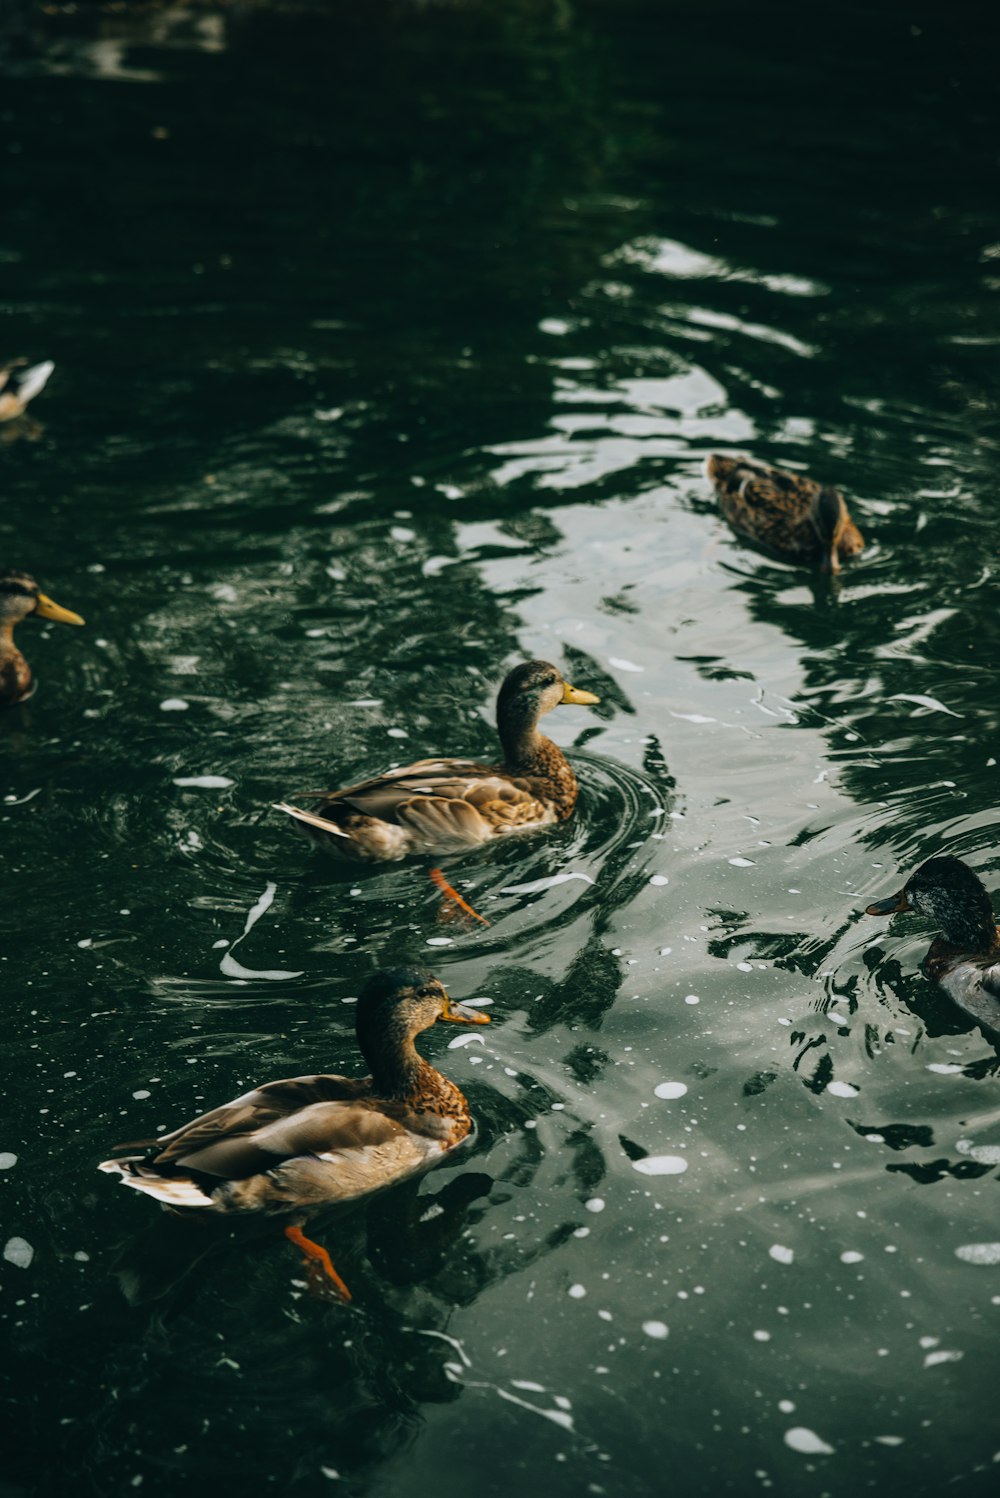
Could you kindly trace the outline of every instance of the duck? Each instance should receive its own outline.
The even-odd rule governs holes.
[[[931,858],[918,868],[897,893],[865,907],[867,915],[886,916],[911,910],[936,922],[942,928],[928,951],[922,970],[945,990],[954,1003],[983,1027],[1000,1034],[1000,928],[996,924],[990,896],[980,877],[962,860],[951,855]]]
[[[43,389],[55,367],[53,361],[45,361],[29,367],[24,359],[15,360],[0,368],[0,423],[13,420],[23,415],[29,402]]]
[[[562,750],[538,731],[539,718],[563,704],[592,705],[601,701],[594,693],[573,687],[550,662],[535,660],[519,663],[505,677],[497,697],[496,722],[504,759],[492,766],[465,759],[426,759],[392,769],[359,784],[331,793],[318,793],[315,811],[305,811],[284,801],[273,805],[294,819],[299,830],[332,855],[364,863],[391,863],[412,855],[440,854],[475,849],[497,838],[553,825],[570,817],[578,799],[579,783]],[[457,895],[436,866],[429,875],[447,897],[484,925],[489,923]]]
[[[819,566],[822,572],[838,574],[841,561],[862,552],[865,543],[839,491],[802,474],[789,472],[747,457],[731,457],[712,453],[705,461],[704,472],[717,491],[721,510],[734,530],[774,557],[794,563]]]
[[[24,572],[11,569],[0,573],[0,707],[11,707],[26,700],[34,689],[34,680],[29,664],[14,642],[13,633],[16,625],[31,615],[79,626],[85,625],[84,619],[73,611],[63,608],[42,592],[34,578]]]
[[[252,1214],[290,1217],[283,1234],[300,1250],[315,1286],[349,1302],[351,1294],[325,1249],[301,1231],[310,1216],[327,1207],[355,1205],[446,1160],[474,1130],[468,1102],[458,1087],[417,1053],[414,1038],[440,1020],[469,1025],[486,1025],[490,1016],[452,1001],[443,982],[419,969],[401,968],[376,972],[362,987],[356,1006],[356,1041],[370,1073],[362,1078],[319,1074],[269,1082],[159,1137],[116,1146],[116,1151],[154,1150],[111,1157],[97,1167],[176,1214]]]

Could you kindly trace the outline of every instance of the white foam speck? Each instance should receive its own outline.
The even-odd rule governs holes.
[[[738,970],[745,972],[750,972],[753,970],[751,964],[746,962],[740,962],[736,964]]]
[[[405,739],[409,736],[407,731],[398,727],[391,727],[387,729],[387,735],[396,739]]]
[[[913,703],[928,710],[941,712],[957,718],[964,716],[951,710],[939,700],[931,696],[919,694],[896,693],[890,696],[887,700],[892,701],[904,701]]]
[[[159,706],[161,711],[170,712],[183,711],[188,709],[190,705],[186,700],[178,698],[168,698],[160,702]]]
[[[754,861],[740,857],[733,857],[728,860],[729,864],[735,867],[744,868],[755,866]]]
[[[671,1155],[653,1155],[632,1162],[633,1169],[642,1174],[651,1176],[670,1175],[678,1175],[686,1171],[688,1167],[688,1161],[681,1156]]]
[[[663,956],[670,955],[672,952],[672,947],[666,946],[658,949],[658,955]]]
[[[327,1466],[321,1465],[320,1469],[321,1475],[332,1480],[338,1480],[340,1476],[339,1470]]]
[[[30,1266],[34,1257],[34,1249],[25,1239],[16,1236],[9,1239],[4,1247],[3,1258],[7,1261],[19,1268],[26,1269]]]
[[[817,1433],[806,1427],[793,1427],[784,1433],[784,1442],[791,1449],[801,1454],[812,1455],[826,1455],[833,1454],[834,1449],[820,1437]]]
[[[700,996],[693,994],[689,994],[685,996],[685,1003],[692,1006],[700,1003]]]
[[[840,1256],[840,1262],[847,1264],[854,1264],[862,1261],[864,1256],[860,1252],[850,1250],[843,1252]]]
[[[586,1209],[592,1213],[600,1213],[605,1209],[606,1203],[604,1199],[599,1197],[594,1197],[587,1200],[584,1204]]]
[[[212,944],[212,949],[218,949],[227,948],[229,945],[229,939],[225,938],[221,938]]]
[[[247,914],[243,931],[220,961],[220,969],[225,976],[242,979],[260,978],[275,981],[287,980],[303,976],[303,971],[267,970],[251,970],[239,963],[231,954],[273,902],[277,887],[274,882],[268,881],[262,894]]]
[[[975,1265],[993,1265],[1000,1264],[1000,1242],[988,1242],[963,1245],[955,1249],[956,1256],[963,1261]]]
[[[399,526],[394,526],[390,528],[390,537],[394,540],[402,542],[406,542],[413,541],[416,537],[416,532],[407,527]]]
[[[656,874],[650,877],[649,883],[654,886],[666,886],[669,882],[668,876]]]
[[[667,1325],[663,1322],[658,1320],[648,1320],[642,1323],[642,1329],[645,1334],[654,1339],[664,1339],[668,1336],[669,1332]]]
[[[177,787],[226,788],[231,787],[235,782],[229,777],[208,774],[206,775],[174,778],[173,782]]]
[[[512,1386],[526,1392],[541,1393],[546,1392],[545,1386],[531,1380],[512,1378],[510,1381]]]
[[[791,1249],[779,1244],[773,1244],[768,1251],[769,1256],[774,1260],[782,1264],[788,1265],[792,1263],[794,1258],[794,1251]]]
[[[86,938],[78,940],[77,945],[80,948],[85,949],[92,946],[92,938]]]
[[[963,1353],[957,1350],[943,1350],[928,1353],[924,1359],[923,1365],[925,1369],[947,1362],[955,1362],[962,1359]]]
[[[944,1075],[953,1075],[962,1073],[963,1067],[955,1063],[929,1063],[926,1069],[931,1072]]]
[[[18,1157],[15,1153],[9,1152],[2,1152],[0,1155],[0,1170],[4,1170],[12,1168],[17,1162]]]
[[[453,939],[446,937],[434,937],[426,939],[426,945],[430,946],[439,947],[449,946],[454,944]]]
[[[787,1399],[783,1399],[778,1402],[778,1408],[782,1413],[789,1414],[793,1413],[796,1407],[793,1401]]]
[[[759,1329],[752,1332],[753,1339],[759,1342],[767,1342],[771,1340],[771,1333],[763,1329]]]
[[[614,668],[628,672],[640,673],[644,671],[644,668],[624,658],[609,657],[609,664]]]
[[[585,1288],[582,1284],[576,1283],[569,1287],[567,1293],[571,1298],[578,1299],[584,1298],[587,1292]]]
[[[151,1092],[147,1089],[134,1090],[132,1094],[133,1098],[137,1100],[141,1100],[151,1097]]]
[[[590,1227],[582,1226],[574,1230],[573,1237],[580,1239],[590,1236]]]
[[[448,1049],[461,1049],[475,1043],[485,1046],[485,1040],[479,1034],[464,1034],[457,1036],[448,1043]]]
[[[831,1081],[826,1088],[827,1092],[838,1097],[849,1098],[859,1096],[859,1089],[849,1083],[837,1081]]]
[[[897,1435],[881,1435],[873,1438],[876,1443],[889,1447],[896,1447],[904,1444],[904,1438]]]
[[[956,1149],[961,1153],[968,1156],[978,1163],[990,1165],[1000,1164],[1000,1145],[975,1145],[972,1140],[960,1139],[956,1141]]]
[[[592,885],[596,882],[591,876],[579,871],[571,871],[557,874],[519,885],[506,887],[501,890],[500,894],[530,894],[553,888],[571,881],[578,880]]]
[[[685,1095],[688,1090],[687,1085],[680,1082],[665,1081],[657,1085],[654,1089],[654,1095],[662,1099],[676,1099]]]

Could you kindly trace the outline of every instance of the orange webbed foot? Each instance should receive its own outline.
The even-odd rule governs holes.
[[[445,921],[455,917],[455,906],[459,912],[488,927],[491,923],[462,898],[446,879],[440,868],[433,867],[428,870],[429,878],[443,894],[447,903],[443,903],[440,918]]]
[[[304,1257],[303,1262],[309,1275],[311,1286],[319,1292],[334,1290],[338,1298],[349,1303],[352,1299],[350,1291],[334,1267],[327,1251],[323,1246],[306,1237],[299,1225],[289,1225],[284,1230],[285,1236],[302,1251]]]

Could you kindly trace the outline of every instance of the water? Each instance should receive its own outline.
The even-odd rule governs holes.
[[[0,722],[7,902],[2,1318],[18,1431],[3,1494],[269,1490],[374,1494],[705,1494],[991,1493],[998,1447],[992,1390],[1000,1283],[996,1245],[997,1052],[918,972],[931,932],[911,916],[887,926],[860,913],[921,859],[947,847],[997,883],[996,347],[999,244],[993,25],[928,6],[824,15],[617,1],[613,4],[318,7],[318,13],[75,13],[11,22],[3,105],[8,213],[0,238],[5,351],[57,364],[33,411],[45,432],[2,447],[4,556],[87,619],[87,630],[24,626],[39,693]],[[191,1236],[94,1170],[114,1141],[150,1134],[267,1077],[357,1067],[350,1000],[376,964],[425,960],[459,998],[491,998],[492,1027],[463,1048],[443,1026],[423,1047],[470,1095],[479,1131],[465,1159],[345,1221],[316,1226],[356,1296],[349,1311],[304,1295],[296,1259],[273,1231],[230,1245]],[[603,700],[548,720],[581,771],[580,813],[556,832],[446,864],[493,925],[472,931],[435,925],[437,895],[418,867],[343,872],[312,854],[266,806],[421,754],[493,754],[492,692],[509,663],[540,654]],[[837,595],[739,545],[715,514],[699,463],[717,445],[800,464],[844,488],[870,546]]]

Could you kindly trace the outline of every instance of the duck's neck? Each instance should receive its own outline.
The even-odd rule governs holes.
[[[991,908],[988,912],[964,906],[949,913],[947,919],[941,921],[941,935],[949,946],[967,954],[985,955],[1000,950],[1000,939]]]
[[[22,700],[30,690],[32,678],[30,667],[13,639],[14,621],[0,617],[0,706],[10,706]]]
[[[421,1088],[426,1072],[434,1069],[417,1053],[412,1036],[401,1036],[395,1038],[391,1045],[372,1043],[362,1045],[363,1054],[369,1066],[376,1089],[381,1096],[404,1099]]]
[[[562,759],[561,751],[538,731],[537,720],[522,718],[515,718],[498,722],[498,732],[503,750],[505,767],[513,771],[531,774],[536,765],[544,763],[548,753],[553,751]]]

